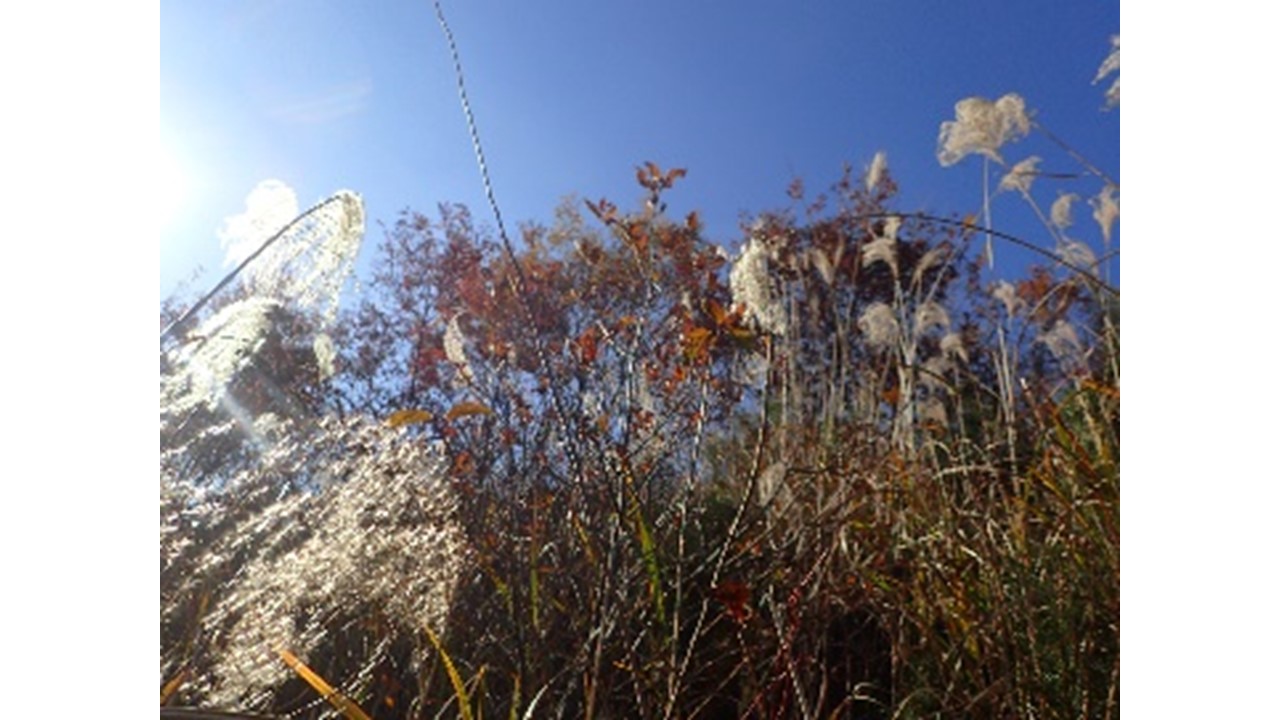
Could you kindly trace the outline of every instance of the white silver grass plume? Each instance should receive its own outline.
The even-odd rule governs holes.
[[[365,217],[361,196],[349,190],[341,190],[299,216],[297,197],[293,190],[279,180],[269,180],[261,183],[247,196],[245,213],[228,218],[218,233],[228,253],[228,261],[238,263],[258,253],[241,272],[240,279],[245,289],[252,294],[286,300],[296,308],[313,312],[327,323],[336,316],[339,291],[350,275],[365,229]]]
[[[316,335],[312,346],[321,378],[326,379],[332,376],[336,370],[336,364],[337,352],[332,339],[328,334],[323,332]]]
[[[920,421],[927,423],[935,423],[939,425],[946,426],[948,422],[948,417],[945,404],[939,398],[929,395],[917,401],[918,409],[918,417]]]
[[[925,274],[934,268],[944,266],[951,256],[953,248],[945,242],[932,248],[923,255],[917,263],[913,271],[913,284],[917,287],[922,287]]]
[[[790,503],[790,492],[785,482],[786,470],[786,465],[780,461],[771,464],[762,471],[757,482],[757,490],[756,500],[758,505],[765,507],[772,505],[779,510]]]
[[[914,332],[917,338],[935,327],[948,332],[950,328],[950,317],[945,307],[933,300],[919,305],[916,310],[914,320]]]
[[[1073,326],[1065,320],[1058,320],[1052,328],[1038,336],[1036,342],[1044,344],[1063,368],[1069,371],[1081,368],[1083,361],[1083,346]]]
[[[818,247],[813,247],[809,251],[811,265],[818,273],[826,285],[830,286],[834,283],[835,275],[835,269],[831,261],[828,257],[825,251]]]
[[[1111,37],[1112,50],[1100,66],[1093,82],[1097,84],[1113,73],[1117,74],[1116,78],[1106,92],[1107,109],[1119,106],[1120,102],[1120,34]]]
[[[1098,271],[1098,261],[1095,253],[1088,245],[1080,241],[1064,237],[1057,247],[1057,253],[1063,262],[1075,269],[1096,275]]]
[[[967,351],[962,338],[958,333],[951,332],[945,335],[940,342],[940,347],[944,355],[950,358],[956,358],[966,363],[969,359]]]
[[[1113,227],[1120,214],[1119,200],[1117,196],[1118,188],[1108,182],[1103,188],[1098,195],[1090,199],[1090,204],[1093,208],[1093,217],[1099,226],[1105,242],[1109,244],[1111,240]]]
[[[267,339],[275,318],[282,308],[281,303],[271,298],[252,297],[230,304],[202,323],[192,335],[196,339],[179,350],[174,359],[175,372],[161,378],[161,408],[170,413],[184,413],[203,403],[212,411],[223,401],[228,387],[237,374],[250,364]]]
[[[887,160],[887,154],[883,151],[878,151],[874,156],[865,176],[865,184],[866,188],[869,192],[874,190],[880,183],[883,179],[888,169]]]
[[[1004,306],[1009,317],[1013,317],[1021,309],[1025,306],[1025,301],[1017,295],[1015,287],[1007,281],[1002,280],[995,283],[990,292],[991,296],[1000,301]]]
[[[471,381],[474,376],[465,349],[466,340],[459,324],[459,315],[453,315],[448,324],[443,339],[443,346],[446,357],[458,370],[463,384]]]
[[[214,599],[200,623],[200,637],[216,660],[190,684],[193,691],[214,706],[265,707],[274,689],[293,675],[275,653],[284,648],[302,657],[333,650],[333,637],[373,611],[402,637],[414,638],[424,625],[441,634],[466,553],[464,535],[455,517],[456,505],[442,456],[396,430],[364,420],[327,418],[308,428],[298,426],[262,456],[259,464],[233,477],[221,492],[200,494],[192,485],[162,480],[162,544],[162,608],[181,613],[181,602],[163,602],[164,592],[211,592]],[[386,658],[375,646],[361,651],[358,668],[349,668],[332,682],[351,682]]]
[[[874,349],[888,349],[897,345],[900,335],[899,325],[893,310],[888,304],[881,302],[875,302],[867,307],[858,320],[858,327],[864,335],[868,346]]]
[[[748,239],[730,273],[730,286],[734,303],[745,307],[747,317],[753,318],[764,331],[780,335],[786,333],[787,317],[780,295],[774,288],[774,281],[770,273],[768,250],[763,239],[753,236]]]
[[[1001,180],[998,189],[1002,191],[1017,191],[1025,196],[1030,192],[1033,182],[1038,174],[1038,168],[1041,158],[1033,155],[1015,164]]]
[[[901,217],[893,216],[886,219],[882,234],[874,238],[871,243],[866,243],[862,248],[862,261],[865,266],[869,266],[879,262],[884,262],[889,265],[894,276],[898,276],[897,234],[902,222]]]
[[[945,354],[939,354],[931,357],[922,363],[922,372],[918,374],[920,387],[932,390],[938,390],[945,389],[947,385],[946,376],[954,367],[950,358]]]
[[[1073,224],[1072,214],[1071,212],[1073,203],[1081,198],[1075,193],[1062,193],[1051,206],[1050,215],[1051,223],[1060,230],[1065,229]]]
[[[937,148],[937,158],[944,167],[954,164],[971,154],[981,154],[1003,165],[1003,160],[998,151],[1004,145],[1025,136],[1030,131],[1030,122],[1023,99],[1015,93],[1009,93],[994,102],[980,97],[965,98],[955,105],[956,120],[941,123]]]
[[[341,190],[304,217],[247,267],[246,287],[254,293],[288,299],[299,307],[312,310],[329,322],[335,318],[341,289],[350,275],[365,231],[365,214],[361,197],[352,191]]]

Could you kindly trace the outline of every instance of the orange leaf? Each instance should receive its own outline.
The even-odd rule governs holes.
[[[740,346],[749,347],[754,344],[757,336],[752,330],[736,321],[733,321],[728,328],[728,333]]]
[[[684,341],[684,353],[687,359],[694,361],[704,358],[710,345],[712,334],[709,329],[701,327],[695,327],[686,331]]]
[[[718,325],[724,325],[727,315],[725,309],[715,299],[708,299],[706,302],[706,308],[708,313]]]

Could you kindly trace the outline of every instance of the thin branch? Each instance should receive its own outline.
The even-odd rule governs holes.
[[[547,378],[551,377],[550,366],[542,339],[537,330],[527,296],[528,282],[506,231],[499,205],[496,200],[476,123],[466,90],[463,67],[453,34],[448,24],[439,0],[432,0],[436,16],[449,47],[454,67],[457,87],[461,105],[467,124],[487,200],[495,218],[501,242],[513,269],[513,274],[510,281],[530,334],[540,369]],[[564,447],[577,480],[583,479],[583,466],[572,437],[565,440]],[[553,385],[548,388],[554,412],[565,429],[569,429],[569,419],[564,409],[558,388]]]
[[[1059,138],[1039,122],[1033,122],[1034,127],[1042,133],[1050,140],[1055,143],[1089,171],[1101,179],[1105,182],[1118,188],[1120,187],[1119,183],[1112,179],[1077,152],[1064,141]]]

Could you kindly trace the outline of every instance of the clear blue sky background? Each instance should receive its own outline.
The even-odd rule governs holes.
[[[624,2],[476,0],[445,2],[445,12],[457,39],[498,199],[507,222],[548,221],[562,196],[608,197],[627,209],[641,197],[632,168],[646,160],[690,170],[668,199],[672,214],[699,209],[711,240],[736,247],[741,213],[785,208],[787,182],[801,176],[812,194],[836,179],[847,161],[859,171],[882,149],[902,189],[900,210],[966,214],[981,208],[981,159],[973,157],[947,169],[934,156],[940,123],[954,118],[954,105],[961,98],[1019,92],[1042,123],[1119,181],[1120,110],[1101,111],[1109,82],[1091,84],[1119,28],[1120,2],[1055,3],[987,2]],[[370,226],[361,260],[366,263],[381,233],[376,221],[391,224],[405,207],[433,214],[439,201],[466,202],[481,221],[491,224],[456,91],[451,61],[429,0],[286,0],[230,1],[163,0],[160,4],[160,105],[163,140],[186,176],[186,191],[162,232],[160,292],[164,297],[200,265],[206,270],[193,289],[208,288],[225,272],[217,232],[224,218],[244,211],[244,198],[259,181],[275,177],[293,187],[303,208],[344,187],[364,195]],[[995,225],[1051,247],[1052,242],[1024,202],[1006,193],[993,206]],[[1033,153],[1045,158],[1041,171],[1070,173],[1080,169],[1060,150],[1035,134],[1003,151],[1010,164]],[[1034,190],[1046,209],[1060,189],[1092,197],[1099,183],[1039,180]],[[1100,236],[1082,202],[1072,234],[1100,250]],[[999,245],[996,258],[1014,275],[1028,258]]]

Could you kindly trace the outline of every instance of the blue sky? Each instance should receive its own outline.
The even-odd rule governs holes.
[[[478,0],[443,5],[459,45],[498,200],[508,223],[548,221],[562,196],[608,197],[627,209],[641,197],[632,168],[646,160],[690,170],[667,200],[672,214],[698,208],[710,239],[733,247],[742,213],[786,208],[786,184],[800,176],[812,194],[837,179],[845,162],[860,170],[882,149],[902,190],[899,209],[943,214],[975,212],[982,204],[982,161],[974,156],[946,169],[935,156],[940,122],[954,119],[954,105],[964,97],[1020,93],[1042,123],[1119,181],[1120,110],[1101,111],[1108,82],[1091,84],[1119,29],[1119,3],[850,2],[505,2]],[[246,195],[262,180],[278,179],[294,189],[303,208],[344,187],[363,194],[369,221],[364,262],[382,234],[376,222],[392,223],[404,207],[433,214],[439,201],[466,202],[481,221],[491,224],[457,95],[449,54],[429,1],[290,0],[205,2],[164,0],[160,4],[160,121],[163,145],[172,165],[174,198],[165,216],[160,246],[161,296],[203,265],[195,290],[210,287],[227,269],[217,232],[227,217],[244,212]],[[993,202],[994,224],[1050,248],[1052,241],[1026,205],[1010,193]],[[1061,151],[1036,134],[1001,151],[1010,163],[1037,153],[1046,172],[1076,172],[1079,168]],[[1033,191],[1047,210],[1059,189],[1090,197],[1100,188],[1095,180],[1041,181]],[[1083,202],[1075,210],[1079,238],[1099,248],[1100,237]],[[997,245],[997,259],[1017,274],[1026,257]]]

